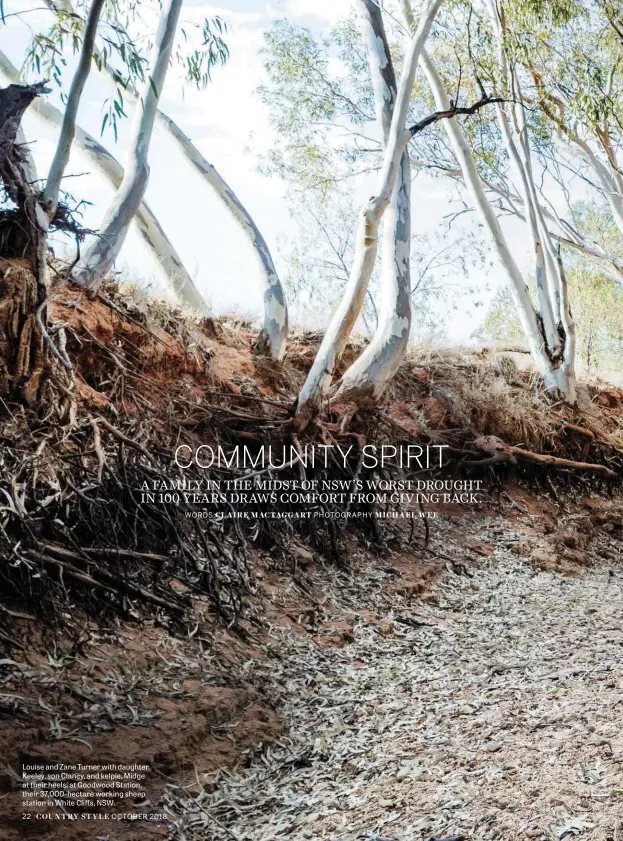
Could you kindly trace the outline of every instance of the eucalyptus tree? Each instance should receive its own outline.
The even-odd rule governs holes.
[[[526,280],[514,256],[491,203],[488,198],[470,146],[457,120],[451,119],[443,122],[451,147],[461,170],[464,181],[472,202],[479,213],[501,266],[507,277],[513,301],[527,342],[534,360],[547,388],[571,403],[575,403],[574,343],[574,332],[566,297],[566,288],[561,291],[561,310],[564,306],[567,329],[564,336],[563,351],[549,347],[543,316],[534,306]],[[450,100],[443,81],[431,57],[424,53],[422,59],[423,68],[437,107],[442,109],[450,106]],[[553,301],[547,296],[548,303],[553,307]],[[544,293],[549,296],[549,289]]]
[[[135,110],[123,179],[95,239],[73,270],[72,279],[79,284],[94,290],[110,270],[121,249],[133,218],[143,199],[149,177],[148,155],[158,104],[168,69],[183,0],[168,0],[163,8],[153,48],[149,77],[145,80],[142,98],[142,107]]]
[[[50,298],[48,274],[48,233],[57,221],[61,183],[69,158],[69,154],[76,128],[76,119],[80,101],[90,69],[95,38],[104,0],[91,0],[77,66],[66,100],[66,107],[51,166],[41,190],[31,180],[32,166],[17,144],[23,114],[34,98],[47,92],[46,84],[26,85],[11,85],[0,91],[0,174],[6,194],[16,207],[16,227],[26,232],[27,240],[26,253],[33,267],[35,285],[32,289],[28,277],[19,275],[14,282],[18,285],[12,291],[12,312],[9,317],[11,346],[4,367],[13,387],[20,387],[24,397],[34,408],[55,409],[61,418],[72,421],[74,407],[72,398],[73,372],[64,349],[65,338],[62,328],[58,328],[56,344],[48,329],[47,309]]]
[[[0,72],[7,81],[21,80],[27,71],[38,76],[46,76],[60,87],[63,104],[70,107],[72,101],[64,94],[67,50],[84,54],[84,41],[88,40],[92,61],[97,67],[112,66],[114,56],[117,69],[111,72],[115,86],[115,93],[104,102],[105,113],[102,128],[111,127],[116,137],[119,120],[125,116],[123,92],[143,83],[147,86],[149,79],[145,72],[146,59],[136,44],[143,41],[144,26],[152,25],[154,11],[160,16],[161,5],[140,1],[128,4],[115,0],[106,0],[101,7],[98,27],[90,28],[90,8],[87,0],[77,0],[76,10],[67,0],[45,3],[54,14],[53,25],[33,30],[23,69],[19,73],[3,53],[0,57]],[[145,242],[163,268],[177,297],[197,312],[207,312],[207,306],[171,242],[150,208],[142,201],[137,209],[135,220]],[[68,137],[63,125],[70,116],[57,109],[46,99],[41,97],[33,102],[33,110],[74,143],[95,167],[118,191],[124,179],[124,169],[102,143],[76,125],[73,138]],[[175,58],[183,66],[186,80],[204,85],[213,65],[225,61],[228,51],[221,36],[222,28],[219,18],[202,23],[202,44],[195,50],[196,39],[185,36],[183,40],[184,48],[177,47]],[[81,61],[69,85],[70,89],[83,80],[87,62]],[[128,36],[128,23],[138,18],[142,28],[135,40]],[[58,145],[64,156],[68,156],[70,144],[65,142]],[[6,17],[20,20],[24,12],[16,11]]]
[[[187,271],[181,259],[155,215],[144,200],[138,209],[134,220],[143,239],[156,260],[162,268],[174,292],[180,301],[184,302],[197,312],[203,312],[207,310],[205,302]],[[124,172],[123,167],[115,157],[94,137],[76,124],[75,131],[74,144],[89,163],[98,172],[117,190],[122,182]],[[55,131],[59,130],[63,122],[63,113],[44,97],[37,97],[30,106],[31,110]],[[0,50],[0,76],[6,84],[18,83],[20,78],[19,70]],[[37,174],[30,174],[27,179],[33,184],[37,181]],[[24,149],[29,149],[23,140]]]
[[[72,15],[54,25],[54,33],[34,33],[27,58],[36,73],[49,76],[60,85],[65,64],[62,51],[68,39],[78,54],[78,62],[63,99],[65,108],[63,114],[39,101],[38,106],[44,117],[59,126],[59,136],[48,177],[42,181],[35,179],[30,155],[19,143],[23,136],[20,126],[23,115],[32,102],[49,91],[45,84],[11,84],[0,93],[0,115],[3,128],[0,152],[0,173],[7,197],[16,207],[3,210],[5,227],[26,232],[26,246],[20,250],[31,260],[37,287],[32,290],[28,272],[13,272],[9,284],[9,312],[8,355],[0,367],[31,405],[49,408],[50,404],[65,418],[71,420],[73,409],[73,370],[65,350],[65,340],[62,325],[48,326],[47,309],[54,292],[50,291],[48,279],[48,232],[55,229],[68,230],[80,237],[81,233],[67,205],[61,201],[61,185],[72,145],[77,136],[78,142],[119,187],[115,212],[110,215],[104,241],[110,253],[117,253],[130,221],[141,206],[147,174],[146,159],[157,100],[167,70],[182,0],[173,0],[159,16],[160,24],[154,49],[155,61],[149,77],[145,75],[142,57],[121,39],[116,44],[110,33],[120,32],[115,23],[125,6],[116,0],[82,1],[83,17]],[[128,78],[139,77],[145,80],[142,108],[137,108],[130,170],[123,171],[114,159],[92,138],[80,130],[76,122],[80,101],[93,61],[102,60],[97,43],[98,33],[109,49],[114,44],[128,72]],[[143,206],[139,217],[154,249],[170,258],[175,254],[153,215]],[[110,102],[105,121],[110,120],[115,128],[117,119],[124,115],[122,99],[116,98]],[[191,56],[191,66],[196,71],[203,61],[201,53]],[[92,261],[81,269],[90,269],[100,261]],[[11,67],[4,66],[4,71],[13,72]],[[132,3],[133,9],[143,4]]]
[[[620,12],[615,5],[597,0],[595,4],[563,2],[551,5],[545,22],[538,6],[520,4],[513,17],[522,28],[521,44],[517,51],[519,59],[531,75],[538,104],[555,131],[559,150],[568,171],[583,179],[608,204],[614,222],[623,236],[623,177],[621,173],[621,122],[623,118],[623,88],[621,82],[621,72],[623,68],[623,42],[620,25]]]
[[[156,110],[156,123],[174,143],[183,156],[220,199],[249,242],[258,267],[263,289],[264,315],[263,329],[258,342],[260,348],[266,346],[274,359],[281,359],[285,353],[288,330],[288,314],[284,292],[268,246],[258,226],[237,195],[214,166],[204,156],[176,122],[160,109]],[[99,70],[116,86],[111,117],[119,117],[124,101],[132,101],[137,108],[141,99],[134,79],[141,71],[140,57],[135,55],[134,62],[140,72],[123,76],[114,60],[121,52],[122,58],[133,55],[134,41],[129,33],[127,24],[117,21],[115,29],[117,40],[116,49],[96,49],[95,56]],[[186,58],[187,77],[202,87],[210,78],[212,68],[215,64],[224,63],[228,56],[228,48],[220,36],[225,28],[219,17],[203,21],[202,30],[203,45],[208,50],[196,51]],[[80,25],[83,21],[70,0],[44,0],[61,22],[69,20]],[[204,303],[198,308],[194,286],[189,284],[187,274],[174,278],[174,287],[181,300],[196,309],[205,309]]]
[[[601,93],[602,101],[609,100],[610,144],[618,144],[620,116],[613,110],[620,97],[617,73],[608,72],[616,68],[616,44],[609,38],[612,67],[603,56],[601,68],[584,54],[586,45],[594,42],[602,50],[604,24],[596,25],[592,14],[592,31],[587,26],[588,4],[568,2],[534,2],[530,0],[516,0],[494,7],[489,0],[483,6],[468,7],[467,14],[456,13],[456,24],[446,33],[455,54],[454,67],[449,66],[447,48],[439,38],[436,61],[442,61],[450,90],[470,82],[460,70],[477,68],[490,82],[499,83],[516,105],[498,110],[497,133],[481,119],[478,135],[466,135],[477,162],[483,185],[499,216],[513,215],[531,224],[532,215],[541,219],[545,231],[538,237],[550,239],[565,250],[579,254],[606,271],[618,282],[623,282],[623,251],[620,244],[596,240],[583,226],[581,217],[574,211],[585,194],[584,185],[590,185],[597,203],[608,202],[608,197],[585,160],[570,152],[570,146],[551,117],[556,115],[545,95],[543,74],[547,74],[551,87],[571,98],[578,113],[572,120],[575,127],[593,111],[600,94],[585,90],[584,80],[592,63],[591,75],[598,79],[610,78]],[[417,157],[412,155],[412,165],[462,182],[462,172],[437,139],[437,145],[421,146]],[[522,169],[518,170],[516,153],[523,154],[523,144],[529,136],[528,149],[533,171],[529,185],[533,198],[526,207]],[[517,125],[525,125],[521,145],[508,136],[509,131],[517,135]]]
[[[515,172],[533,252],[538,308],[537,319],[532,318],[525,296],[517,297],[517,304],[529,344],[533,349],[538,344],[544,358],[540,363],[541,372],[547,384],[570,402],[575,402],[575,326],[570,310],[567,280],[562,261],[556,251],[541,206],[536,182],[529,127],[526,118],[526,107],[518,65],[518,58],[513,50],[507,23],[507,9],[501,0],[489,0],[489,11],[497,51],[498,77],[508,103],[497,104],[497,117],[506,150]],[[512,283],[515,272],[503,256],[503,263]],[[535,320],[538,331],[534,336]]]
[[[298,399],[298,422],[303,426],[330,391],[334,372],[361,308],[377,255],[378,233],[381,219],[388,207],[392,208],[386,230],[385,244],[388,256],[385,266],[383,312],[377,332],[363,355],[344,376],[332,393],[357,407],[376,401],[395,372],[406,351],[410,324],[410,273],[409,268],[410,220],[409,173],[407,147],[412,139],[438,121],[473,114],[495,100],[483,93],[470,107],[450,103],[407,128],[406,124],[418,61],[441,3],[428,2],[418,24],[408,42],[397,92],[389,47],[377,3],[363,4],[369,30],[368,51],[377,115],[382,131],[382,162],[378,172],[376,194],[365,203],[360,214],[353,265],[343,298],[329,326]]]
[[[337,396],[357,402],[376,402],[405,356],[410,334],[412,321],[410,256],[411,242],[411,175],[408,149],[406,144],[402,151],[398,173],[383,220],[383,238],[380,311],[376,330],[371,341],[357,360],[347,370],[340,381]],[[373,0],[361,0],[368,49],[369,63],[374,92],[377,120],[385,149],[389,145],[394,108],[397,97],[396,76],[380,8]],[[404,108],[405,120],[409,103],[407,98]]]
[[[573,248],[617,274],[622,266],[615,255],[590,238],[577,219],[563,218],[542,191],[540,158],[537,163],[528,138],[532,128],[520,103],[514,105],[516,77],[510,90],[503,65],[496,20],[489,14],[476,13],[467,5],[445,10],[430,45],[452,88],[484,96],[481,78],[500,93],[499,112],[483,109],[478,120],[453,130],[453,122],[415,135],[409,156],[414,173],[424,169],[468,188],[468,204],[479,210],[496,253],[510,278],[532,353],[549,390],[562,394],[573,403],[573,324],[565,298],[565,279],[558,246]],[[262,93],[277,118],[276,125],[286,140],[269,161],[274,169],[293,180],[299,178],[302,189],[309,185],[338,190],[343,180],[379,171],[379,150],[382,144],[365,130],[375,100],[370,61],[350,25],[344,24],[325,42],[314,40],[310,34],[282,24],[269,38],[271,86]],[[524,276],[497,217],[511,212],[526,220],[526,247],[532,251],[543,281],[535,307]],[[384,346],[379,330],[365,354],[338,385],[337,392],[345,396],[363,370],[367,379],[366,363]],[[417,80],[411,95],[410,119],[416,119],[428,105],[430,94]],[[389,319],[395,318],[396,291],[387,282],[384,287]],[[402,51],[395,21],[391,19],[393,40],[389,60],[400,60]],[[503,144],[504,121],[511,135],[507,138],[520,156],[510,169],[508,146]],[[481,53],[475,59],[469,23],[478,22]],[[446,113],[456,105],[448,96],[434,99],[435,107]],[[348,73],[331,73],[331,60],[336,50]],[[383,387],[376,388],[365,382],[370,400],[375,400]],[[458,167],[455,144],[462,137],[464,148]],[[398,346],[398,331],[389,330],[389,338]],[[366,399],[357,387],[351,392],[356,399]],[[330,134],[328,125],[340,128],[342,135]],[[320,391],[329,387],[328,373]],[[505,62],[508,44],[504,43]]]
[[[393,200],[395,216],[394,224],[399,225],[399,212],[410,213],[408,187],[404,188],[403,161],[407,144],[413,135],[405,126],[410,97],[419,57],[441,4],[441,0],[429,0],[407,49],[405,62],[394,103],[395,81],[389,75],[389,68],[383,65],[388,53],[384,45],[382,54],[375,54],[370,63],[377,76],[375,80],[376,98],[384,132],[384,153],[376,193],[364,205],[361,211],[356,239],[355,252],[349,280],[341,302],[325,333],[323,340],[304,384],[299,394],[297,411],[300,423],[306,423],[329,389],[335,369],[362,307],[376,258],[379,226],[383,215]],[[370,47],[374,48],[374,35],[369,40]],[[383,105],[383,98],[387,98],[387,106]],[[402,252],[398,259],[405,260]]]
[[[308,31],[281,20],[266,36],[268,83],[259,89],[278,133],[278,141],[265,167],[302,190],[339,191],[342,185],[377,170],[381,142],[365,132],[366,124],[374,119],[374,103],[364,39],[354,21],[348,17],[321,40]],[[554,242],[605,269],[617,280],[623,283],[623,255],[619,249],[595,239],[574,212],[573,193],[584,198],[580,188],[587,177],[586,165],[575,175],[555,139],[549,118],[534,107],[538,101],[524,60],[540,32],[552,38],[553,25],[524,20],[519,43],[514,44],[526,74],[524,85],[531,103],[526,116],[534,141],[532,151],[537,157],[539,206]],[[471,131],[466,125],[466,137],[474,152],[484,187],[498,215],[526,219],[521,192],[516,189],[494,113],[488,118],[483,111]],[[453,90],[470,88],[469,70],[475,58],[469,53],[480,30],[484,49],[493,36],[487,15],[478,16],[461,13],[461,6],[454,12],[455,24],[447,12],[443,19],[444,28],[435,39],[435,51],[443,58],[444,70]],[[432,129],[411,145],[410,157],[413,173],[424,172],[454,182],[462,193],[463,175],[442,135]],[[419,115],[428,92],[416,82],[411,103],[412,119]],[[401,46],[396,37],[396,22],[389,19],[391,53],[400,60]],[[490,57],[486,79],[496,79],[496,50]],[[551,200],[550,193],[570,199],[564,211]],[[568,54],[565,64],[573,66],[573,54]],[[486,61],[481,53],[477,62]],[[579,31],[573,41],[580,41]]]

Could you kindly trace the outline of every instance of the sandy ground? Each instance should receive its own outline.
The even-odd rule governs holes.
[[[254,663],[255,678],[273,682],[279,689],[290,729],[288,739],[269,748],[245,770],[213,776],[199,799],[189,799],[175,832],[175,838],[256,841],[279,839],[366,839],[380,841],[414,841],[418,839],[558,839],[575,837],[617,841],[623,837],[623,733],[623,567],[614,564],[582,570],[582,577],[568,578],[535,569],[504,547],[498,524],[488,523],[475,536],[501,548],[471,569],[472,575],[444,574],[436,605],[409,604],[396,597],[390,605],[374,581],[369,581],[369,605],[381,622],[364,612],[354,616],[355,590],[343,589],[343,622],[352,629],[339,646],[320,645],[308,636],[282,628],[272,629],[271,661]]]

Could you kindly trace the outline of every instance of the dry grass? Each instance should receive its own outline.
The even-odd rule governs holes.
[[[561,427],[570,423],[590,430],[595,437],[623,449],[623,391],[595,378],[578,381],[578,405],[573,408],[552,401],[544,391],[541,379],[526,363],[529,359],[512,352],[494,352],[456,349],[446,350],[425,346],[412,349],[390,390],[387,401],[405,401],[429,415],[426,425],[434,427],[434,406],[425,402],[430,397],[448,410],[443,425],[449,429],[471,430],[474,435],[496,435],[507,443],[541,452],[559,448]]]
[[[434,439],[459,430],[473,435],[497,435],[508,443],[537,451],[559,448],[561,424],[570,423],[588,429],[598,438],[623,449],[623,391],[600,378],[580,376],[578,384],[578,403],[575,409],[553,402],[545,393],[541,379],[531,366],[530,356],[515,349],[438,348],[426,344],[411,347],[383,402],[382,409],[389,410],[395,404],[403,405],[423,435]],[[164,301],[147,297],[137,285],[125,285],[108,290],[109,295],[120,302],[124,311],[135,316],[146,329],[170,335],[185,353],[211,357],[212,374],[229,390],[252,396],[271,395],[293,404],[322,338],[322,334],[293,328],[285,361],[280,367],[252,352],[256,331],[248,320],[238,317],[198,318],[188,311]],[[341,374],[363,349],[365,343],[358,337],[349,342],[337,374]]]

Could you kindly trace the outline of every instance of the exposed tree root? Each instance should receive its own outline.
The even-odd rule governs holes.
[[[591,440],[595,440],[595,434],[590,430],[571,423],[565,422],[567,423],[563,423],[562,429],[584,436]]]
[[[115,615],[150,616],[169,624],[196,622],[189,613],[194,593],[209,613],[235,623],[253,586],[249,560],[253,552],[269,552],[275,563],[293,567],[292,544],[298,542],[334,563],[349,564],[353,540],[371,546],[425,544],[424,523],[413,520],[410,530],[386,517],[385,503],[349,501],[345,506],[318,504],[318,517],[302,520],[261,518],[256,504],[234,504],[224,499],[212,507],[220,518],[198,519],[193,504],[182,497],[176,506],[141,496],[141,489],[170,481],[284,480],[357,481],[365,493],[379,480],[421,480],[423,471],[390,465],[371,467],[363,460],[364,446],[448,444],[443,461],[452,472],[477,471],[488,477],[498,464],[501,476],[513,462],[520,477],[563,467],[557,482],[570,483],[590,469],[597,483],[623,471],[621,455],[604,439],[618,435],[612,413],[560,416],[513,373],[512,415],[501,406],[498,386],[494,402],[483,402],[481,380],[465,400],[458,388],[479,369],[457,361],[432,377],[409,360],[398,374],[382,407],[350,415],[347,405],[335,403],[298,433],[292,403],[306,366],[295,369],[289,356],[275,376],[273,365],[262,367],[246,330],[229,342],[227,324],[218,336],[168,310],[148,319],[149,305],[134,306],[131,298],[113,290],[110,301],[88,301],[68,285],[50,303],[51,323],[66,323],[66,347],[54,332],[54,342],[71,363],[75,380],[76,422],[59,426],[57,415],[34,413],[7,380],[0,381],[0,571],[3,614],[45,615],[53,622],[72,609],[105,621]],[[327,464],[305,467],[295,457],[273,467],[244,470],[234,465],[181,471],[173,457],[180,443],[194,449],[202,445],[231,449],[244,444],[255,454],[261,446],[304,451],[306,446],[333,445]],[[4,334],[18,337],[25,321],[20,300],[0,295],[0,318]],[[479,433],[490,428],[502,433],[490,451],[478,445]],[[13,366],[4,337],[0,333],[0,360]],[[245,374],[231,374],[231,363],[242,353]],[[336,445],[352,449],[346,465],[336,455]],[[530,449],[503,444],[504,440],[526,441]],[[49,353],[59,373],[67,370]],[[284,503],[284,514],[301,507]],[[24,349],[25,366],[33,357]],[[553,452],[536,453],[539,445]]]
[[[496,436],[482,436],[474,441],[475,447],[491,455],[485,462],[489,464],[513,461],[517,459],[555,468],[588,471],[601,474],[613,479],[618,478],[615,472],[606,465],[576,461],[547,454],[540,454],[528,451],[516,446],[508,445]]]
[[[183,613],[183,606],[158,596],[144,588],[137,585],[125,579],[121,579],[98,567],[93,574],[102,578],[110,585],[106,588],[122,592],[126,592],[156,606],[170,610],[175,613]],[[68,562],[59,561],[58,558],[82,563],[86,560],[78,553],[56,545],[43,543],[42,547],[52,558],[39,553],[32,553],[45,563],[58,563],[74,575],[78,575],[80,580],[85,580],[98,586],[103,585]],[[118,555],[156,562],[169,561],[168,557],[151,553],[133,553],[129,550],[118,550]],[[110,557],[113,550],[100,550],[92,547],[85,552],[87,562],[94,557]]]

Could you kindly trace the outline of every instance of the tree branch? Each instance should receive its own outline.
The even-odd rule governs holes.
[[[88,14],[78,66],[73,78],[69,92],[59,139],[49,173],[43,196],[44,207],[49,219],[53,218],[56,212],[61,182],[70,156],[71,148],[75,134],[78,109],[83,91],[89,74],[100,15],[104,4],[104,0],[93,0]]]
[[[412,137],[424,130],[434,123],[443,119],[450,119],[460,115],[465,115],[469,116],[474,114],[482,108],[491,104],[506,102],[508,100],[498,97],[484,95],[476,102],[469,106],[457,106],[453,105],[447,110],[434,112],[413,125],[408,130]]]

